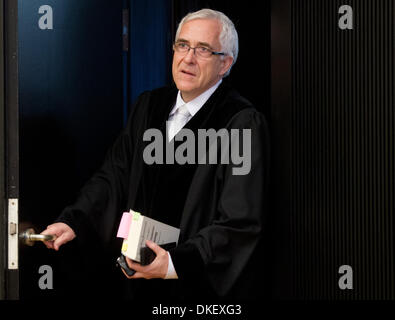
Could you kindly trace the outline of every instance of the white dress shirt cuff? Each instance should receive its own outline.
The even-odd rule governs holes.
[[[178,276],[175,269],[169,252],[167,252],[169,260],[167,273],[165,277],[165,279],[178,279]]]

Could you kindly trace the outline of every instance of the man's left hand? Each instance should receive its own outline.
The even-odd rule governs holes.
[[[168,270],[169,257],[167,251],[162,248],[154,242],[147,240],[146,244],[149,248],[153,250],[157,257],[149,265],[143,266],[139,263],[135,262],[127,257],[126,256],[126,261],[130,269],[131,268],[137,272],[132,276],[128,276],[122,268],[122,270],[126,277],[130,279],[134,279],[143,278],[147,279],[160,278],[165,278]]]

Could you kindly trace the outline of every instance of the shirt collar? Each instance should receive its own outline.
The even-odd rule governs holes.
[[[181,96],[181,92],[179,91],[178,91],[176,103],[171,112],[169,116],[172,116],[178,108],[179,107],[185,104],[191,116],[194,116],[206,102],[222,82],[221,78],[217,83],[204,92],[200,95],[187,103],[185,103]]]

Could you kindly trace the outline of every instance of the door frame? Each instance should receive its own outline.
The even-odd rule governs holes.
[[[5,218],[5,150],[4,107],[5,102],[4,77],[4,31],[4,27],[2,22],[4,21],[4,5],[3,1],[0,1],[0,41],[1,45],[0,56],[0,195],[1,193],[0,200],[0,270],[0,299],[5,299],[5,275],[3,271],[5,268],[5,259],[6,261],[5,252],[5,227],[6,223]]]
[[[18,253],[18,210],[19,188],[19,151],[18,80],[18,32],[17,28],[18,14],[18,2],[13,0],[5,0],[0,2],[0,20],[5,22],[0,28],[0,39],[3,49],[0,55],[0,74],[2,75],[0,81],[0,110],[0,173],[1,183],[0,190],[1,194],[0,201],[0,208],[2,213],[0,219],[0,228],[1,226],[0,239],[1,243],[0,250],[0,264],[1,268],[0,277],[0,299],[7,299],[12,300],[19,299],[19,276]]]

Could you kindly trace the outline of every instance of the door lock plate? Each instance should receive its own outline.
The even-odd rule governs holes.
[[[14,198],[12,199],[8,199],[8,269],[13,270],[19,268],[18,255],[18,199]]]

